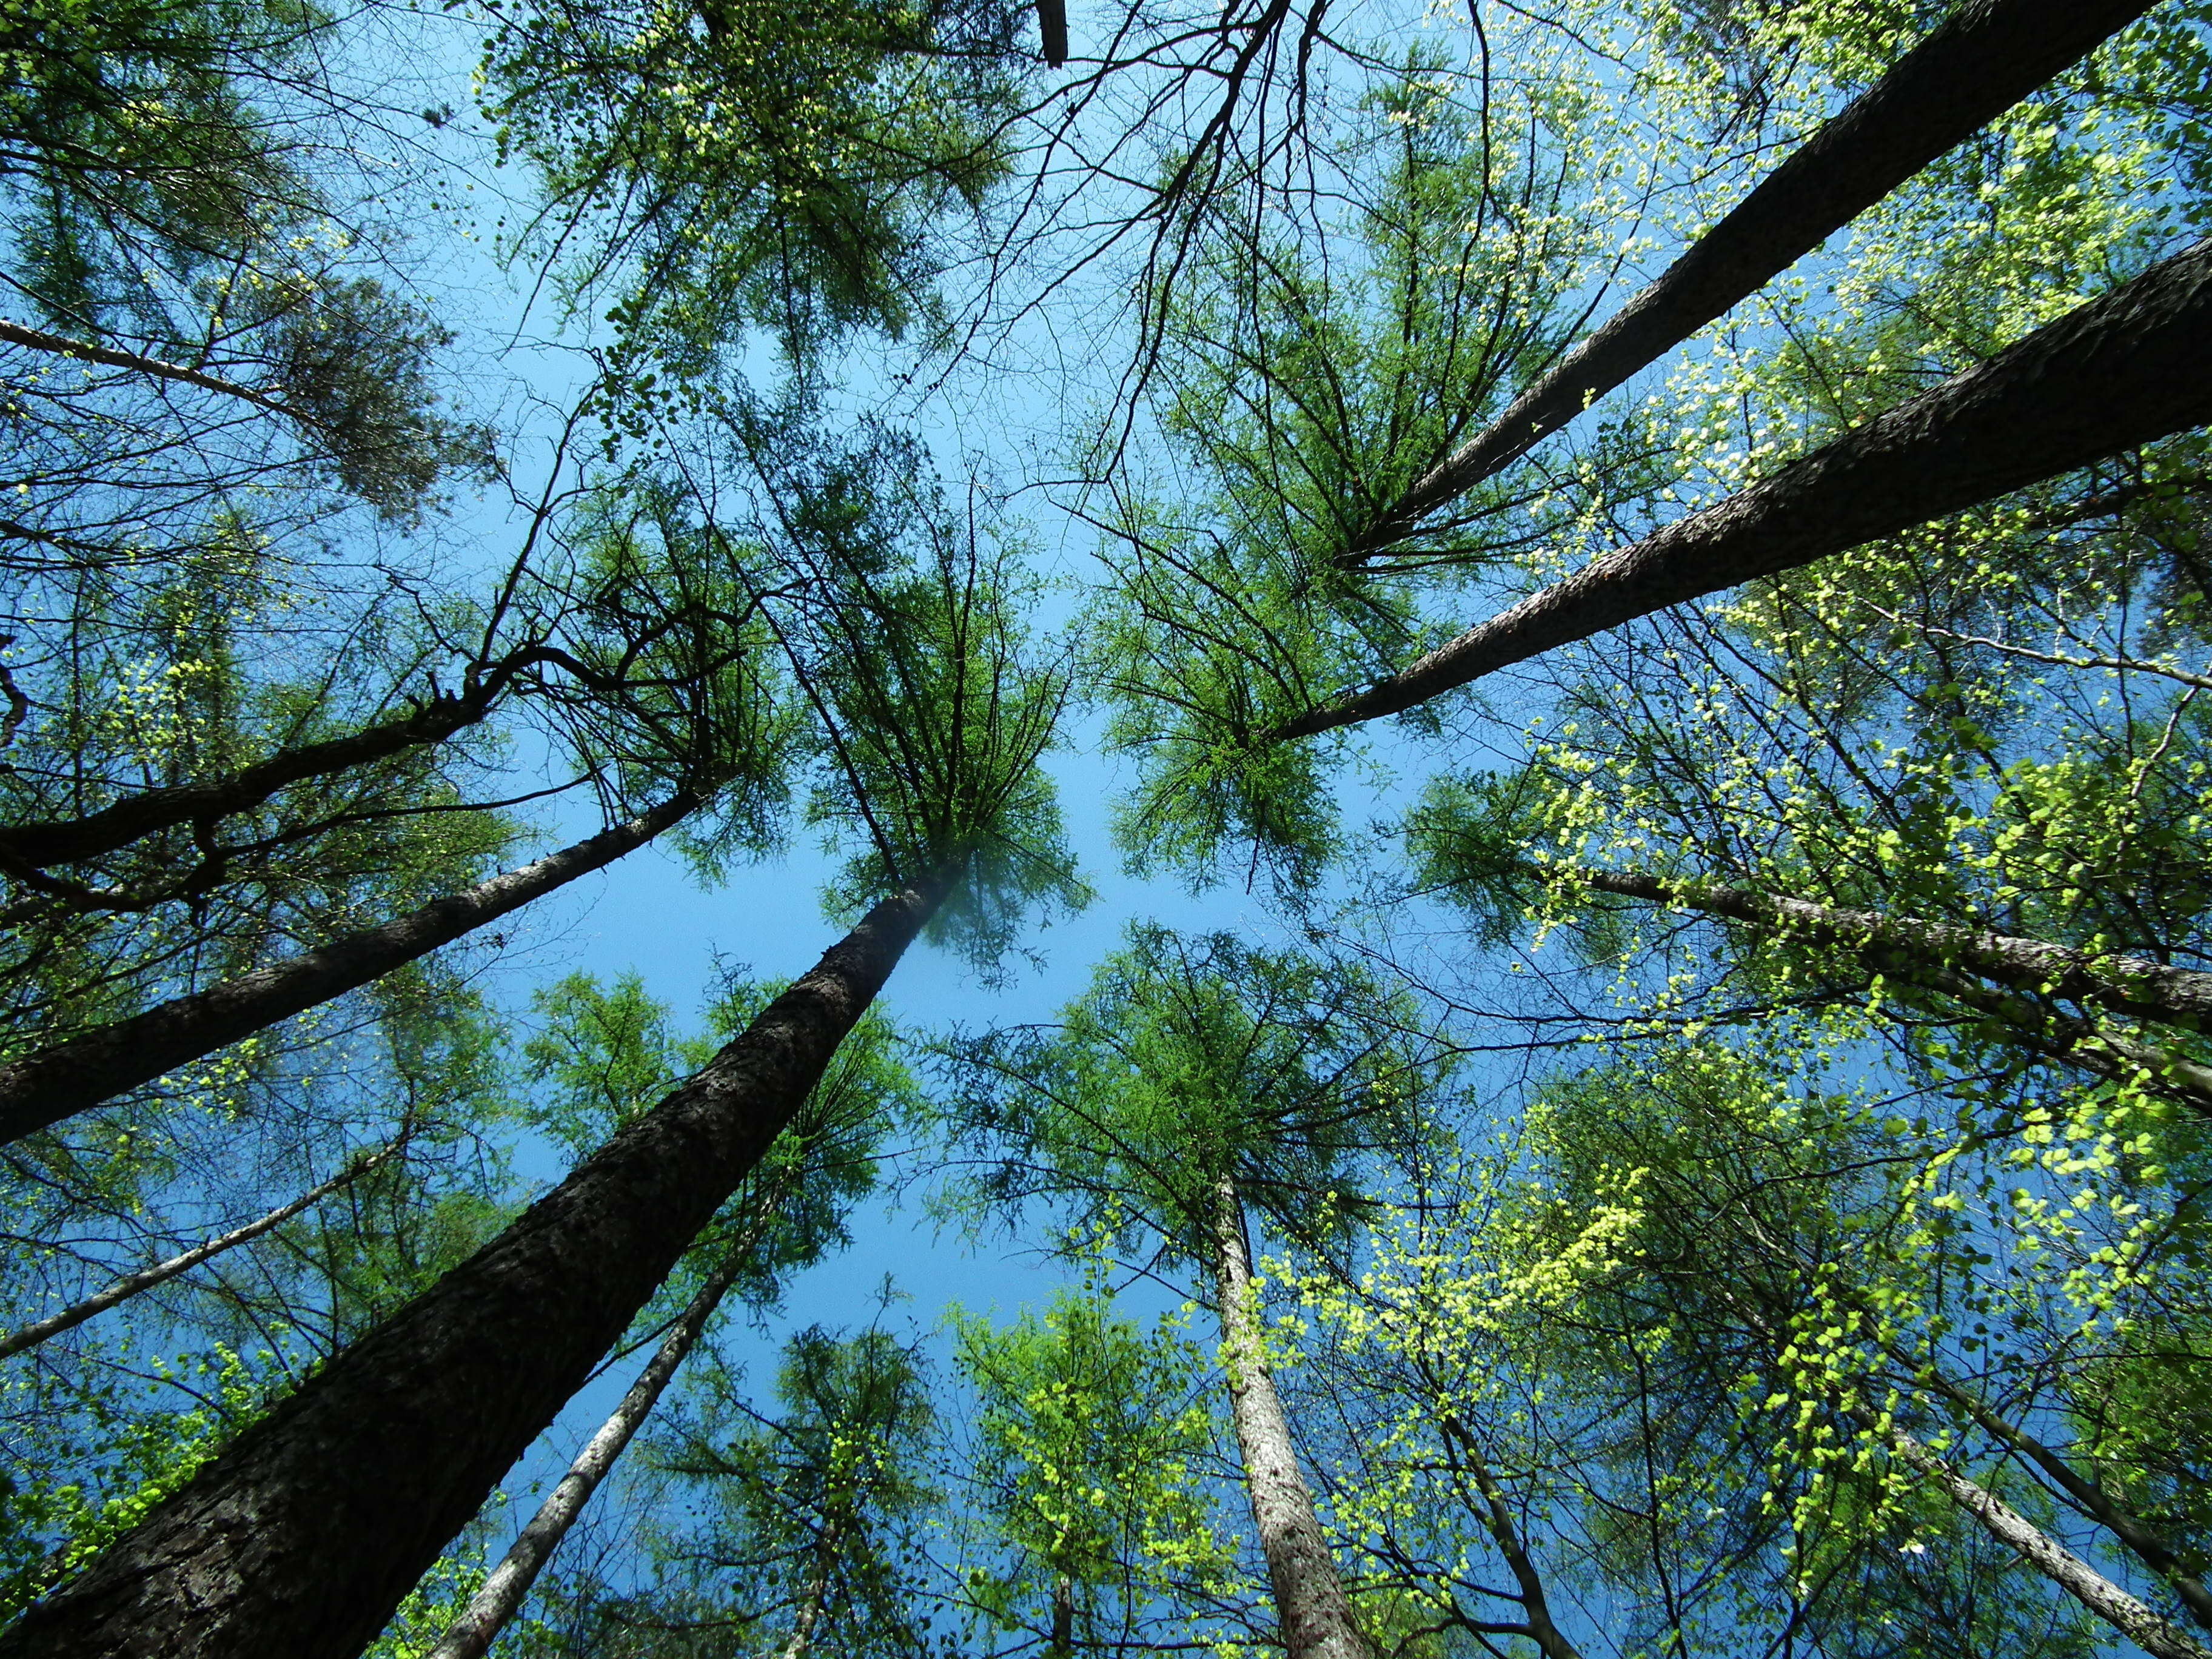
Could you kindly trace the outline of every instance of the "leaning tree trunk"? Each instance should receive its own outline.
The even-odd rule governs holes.
[[[227,776],[205,782],[143,790],[78,818],[23,823],[0,827],[0,872],[11,872],[96,858],[160,830],[183,823],[206,822],[253,807],[290,784],[337,774],[418,747],[434,744],[486,719],[516,675],[554,653],[529,647],[507,656],[459,693],[441,695],[407,716],[378,723],[341,737],[282,750]]]
[[[1878,947],[1911,951],[1937,965],[1961,969],[2019,989],[2099,1005],[2130,1016],[2201,1029],[2212,1024],[2212,973],[2180,969],[2136,956],[2092,954],[2079,949],[1957,924],[1820,904],[1764,890],[1662,879],[1644,873],[1554,865],[1531,870],[1546,879],[1573,881],[1596,891],[1744,921],[1811,943],[1863,950]]]
[[[411,1127],[392,1144],[361,1160],[280,1208],[142,1271],[122,1277],[88,1297],[50,1316],[0,1337],[0,1360],[42,1343],[237,1246],[264,1234],[396,1156],[412,1131]]]
[[[1940,1486],[1951,1501],[1974,1518],[1984,1529],[2087,1608],[2157,1659],[2212,1659],[2212,1651],[2068,1550],[1991,1492],[1960,1474],[1909,1434],[1891,1428],[1881,1435],[1898,1459]],[[1863,1413],[1862,1421],[1873,1427],[1871,1413]]]
[[[1275,740],[1306,736],[1400,712],[1482,676],[1656,611],[1817,561],[2212,419],[2212,240],[2206,240],[1916,398],[1906,401],[1726,500],[1610,553],[1437,648],[1369,690],[1297,717],[1267,735]]]
[[[635,819],[459,892],[436,899],[409,915],[106,1024],[0,1065],[0,1145],[21,1139],[387,974],[635,850],[701,805],[701,797],[686,790]]]
[[[424,1659],[480,1659],[521,1604],[544,1565],[651,1412],[744,1267],[758,1233],[732,1247],[665,1337],[655,1353],[465,1608]]]
[[[950,885],[948,872],[884,901],[702,1070],[619,1133],[495,1239],[331,1363],[98,1557],[81,1578],[33,1608],[0,1638],[6,1659],[354,1659],[527,1446],[540,1434],[785,1127]]]
[[[2151,9],[2145,0],[1967,0],[1952,16],[1796,152],[1599,331],[1582,342],[1491,426],[1426,472],[1343,553],[1342,562],[1354,566],[1415,531],[1419,519],[1496,472],[1760,287],[1883,197],[2097,45]]]
[[[1289,1659],[1372,1659],[1367,1644],[1359,1632],[1297,1463],[1285,1413],[1267,1364],[1255,1305],[1242,1206],[1232,1178],[1224,1176],[1217,1182],[1212,1225],[1215,1279],[1231,1408],[1255,1527],[1265,1557]]]

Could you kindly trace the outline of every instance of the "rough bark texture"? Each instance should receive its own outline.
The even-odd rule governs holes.
[[[2157,1659],[2212,1659],[2212,1651],[2060,1545],[1992,1493],[1958,1473],[1911,1436],[1892,1429],[1886,1437],[1894,1453],[1907,1465],[1941,1485],[1953,1502],[1971,1515],[1995,1538],[2012,1549],[2094,1613]]]
[[[1296,738],[1394,714],[1491,672],[1658,610],[1824,558],[2212,419],[2212,240],[2156,264],[2139,277],[1717,504],[1611,553],[1448,642],[1370,690],[1285,723],[1271,738]]]
[[[415,748],[437,743],[486,719],[514,677],[543,653],[526,650],[504,661],[476,685],[459,694],[441,696],[410,715],[374,725],[340,738],[284,750],[224,778],[202,783],[141,791],[79,818],[26,823],[0,828],[0,867],[33,868],[97,858],[165,827],[217,818],[256,806],[283,787],[314,777],[328,776]]]
[[[1966,0],[1948,21],[1773,172],[1729,214],[1510,406],[1503,416],[1422,477],[1343,556],[1353,565],[1413,532],[1420,518],[1494,473],[1787,268],[1884,196],[2106,39],[2151,9],[2145,0]]]
[[[423,1659],[480,1659],[526,1596],[544,1566],[644,1421],[689,1353],[745,1262],[747,1251],[734,1247],[685,1309],[615,1409],[596,1431],[461,1613]]]
[[[2091,1002],[2136,1017],[2200,1028],[2212,1017],[2212,974],[2177,968],[2138,957],[2092,954],[2038,940],[1927,920],[1820,904],[1761,890],[1664,881],[1637,872],[1562,867],[1558,872],[1596,890],[1746,921],[1818,943],[1905,948],[2008,985],[2077,1001]]]
[[[1373,1659],[1358,1628],[1296,1458],[1285,1413],[1272,1379],[1253,1308],[1243,1211],[1233,1181],[1224,1177],[1217,1184],[1213,1236],[1215,1277],[1233,1418],[1256,1529],[1267,1566],[1288,1659]]]
[[[21,1139],[380,977],[635,849],[697,807],[700,798],[688,792],[622,825],[459,892],[443,896],[401,918],[102,1026],[0,1066],[0,1145]]]
[[[391,1158],[400,1149],[396,1143],[357,1163],[281,1208],[140,1272],[120,1278],[93,1295],[54,1315],[0,1338],[0,1360],[38,1345],[236,1246],[263,1235]]]
[[[29,1612],[0,1639],[5,1659],[354,1659],[507,1469],[550,1422],[787,1122],[945,890],[942,879],[885,900],[701,1071],[616,1136],[492,1242],[334,1361],[99,1557],[82,1577]]]

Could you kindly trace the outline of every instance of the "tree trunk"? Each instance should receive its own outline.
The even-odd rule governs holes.
[[[97,858],[161,829],[223,817],[258,805],[283,787],[315,777],[331,775],[417,747],[433,744],[486,719],[514,676],[548,654],[534,648],[517,652],[459,695],[442,695],[407,717],[385,721],[339,738],[282,750],[216,781],[143,790],[79,818],[18,823],[0,828],[0,871],[15,872]]]
[[[2199,1626],[2212,1631],[2212,1597],[2201,1580],[2189,1573],[2173,1551],[2139,1517],[2120,1507],[2100,1484],[2081,1474],[2055,1451],[1991,1409],[1971,1392],[1924,1365],[1914,1367],[1919,1379],[1965,1409],[1984,1430],[2026,1455],[2057,1486],[2148,1568],[2165,1581]]]
[[[1975,1518],[1994,1537],[2013,1550],[2090,1611],[2157,1659],[2212,1659],[2212,1651],[2060,1545],[1990,1492],[1960,1474],[1911,1436],[1893,1429],[1885,1431],[1875,1429],[1901,1461],[1942,1486],[1952,1501]],[[1871,1413],[1854,1413],[1869,1427],[1876,1426]]]
[[[1583,1656],[1551,1619],[1543,1580],[1516,1526],[1506,1493],[1490,1468],[1474,1436],[1455,1419],[1447,1415],[1439,1425],[1448,1447],[1455,1443],[1459,1449],[1455,1455],[1474,1482],[1485,1506],[1483,1523],[1520,1588],[1516,1599],[1524,1609],[1525,1626],[1522,1632],[1547,1659],[1583,1659]]]
[[[409,915],[91,1030],[0,1065],[0,1145],[21,1139],[380,977],[641,847],[702,805],[700,797],[687,790],[629,823],[426,905]]]
[[[804,1659],[811,1644],[812,1636],[826,1601],[830,1577],[839,1531],[836,1523],[828,1522],[815,1547],[815,1569],[794,1615],[793,1627],[779,1653],[778,1659]]]
[[[1073,1582],[1069,1573],[1059,1572],[1054,1575],[1051,1638],[1048,1651],[1052,1659],[1073,1659],[1074,1602]]]
[[[1370,690],[1292,719],[1267,735],[1273,740],[1304,736],[1395,714],[1491,672],[1658,610],[1814,562],[2212,419],[2212,240],[2204,240],[1923,394],[1895,407],[1723,501],[1612,552],[1448,642]]]
[[[404,1133],[391,1145],[358,1162],[281,1208],[140,1272],[118,1279],[100,1291],[54,1315],[0,1338],[0,1360],[31,1348],[240,1244],[263,1235],[394,1157],[407,1137]]]
[[[96,1559],[85,1574],[0,1635],[0,1656],[46,1659],[354,1659],[520,1454],[546,1426],[786,1125],[951,884],[951,871],[884,901],[700,1072],[623,1129],[490,1243],[334,1360]]]
[[[178,382],[241,400],[312,428],[315,423],[312,416],[303,416],[276,398],[200,369],[141,354],[81,341],[0,319],[0,342]]]
[[[1546,878],[1576,880],[1597,891],[1721,916],[1782,932],[1789,937],[1857,949],[1890,947],[1927,956],[1942,966],[1960,968],[2018,989],[2100,1005],[2127,1015],[2201,1029],[2212,1023],[2212,973],[2176,968],[2138,957],[2092,954],[2074,948],[1970,927],[1816,903],[1761,890],[1662,880],[1642,873],[1569,866],[1549,866],[1532,871]]]
[[[548,1559],[646,1419],[692,1348],[748,1258],[765,1215],[756,1214],[754,1229],[732,1247],[664,1338],[659,1348],[611,1413],[593,1435],[465,1608],[423,1659],[480,1659],[521,1603]]]
[[[1493,423],[1426,473],[1341,556],[1352,567],[1414,532],[1420,518],[1488,477],[1757,289],[1904,182],[2151,7],[2142,0],[1967,0],[1947,21],[1802,146],[1599,331],[1582,342]]]
[[[1285,1417],[1267,1364],[1251,1296],[1251,1279],[1243,1211],[1233,1179],[1224,1176],[1217,1182],[1212,1225],[1215,1277],[1232,1413],[1255,1522],[1267,1566],[1288,1659],[1371,1659],[1370,1649],[1357,1626],[1297,1461]]]

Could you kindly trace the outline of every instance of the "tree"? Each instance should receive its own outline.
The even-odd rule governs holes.
[[[1284,1639],[1293,1654],[1354,1659],[1367,1650],[1299,1466],[1273,1372],[1247,1234],[1247,1206],[1258,1207],[1292,1244],[1326,1252],[1333,1229],[1363,1205],[1366,1158],[1404,1152],[1413,1142],[1433,1062],[1382,994],[1355,972],[1331,964],[1251,950],[1223,935],[1194,941],[1147,927],[1099,969],[1089,994],[1067,1010],[1060,1030],[980,1038],[958,1051],[976,1085],[961,1108],[970,1133],[1000,1140],[1006,1162],[988,1189],[1000,1200],[1048,1194],[1124,1206],[1128,1234],[1148,1238],[1156,1263],[1194,1266],[1203,1275],[1222,1328],[1222,1361],[1249,1499]]]
[[[1214,1529],[1201,1474],[1212,1448],[1213,1425],[1199,1396],[1203,1370],[1196,1351],[1165,1321],[1150,1332],[1114,1314],[1101,1286],[1061,1291],[1042,1313],[1025,1313],[1005,1328],[954,1310],[955,1362],[975,1397],[973,1475],[979,1504],[1009,1559],[967,1567],[962,1600],[992,1629],[1013,1632],[1054,1659],[1125,1643],[1156,1616],[1152,1606],[1188,1585],[1218,1597],[1226,1587],[1229,1553]]]
[[[913,568],[901,571],[872,546],[873,565],[822,567],[811,654],[796,641],[790,654],[818,711],[825,812],[861,821],[871,836],[847,893],[877,896],[853,930],[700,1070],[603,1146],[498,1237],[352,1346],[3,1640],[55,1651],[157,1641],[172,1650],[246,1640],[271,1653],[348,1652],[369,1638],[512,1462],[552,1417],[781,1133],[911,942],[933,920],[984,952],[1000,945],[1024,898],[1072,894],[1048,787],[1036,770],[1066,693],[1057,670],[1029,668],[1021,658],[1018,598],[999,585],[1003,565],[939,522]],[[220,1521],[243,1504],[257,1516],[246,1536]],[[223,1593],[206,1592],[210,1569],[222,1574]]]

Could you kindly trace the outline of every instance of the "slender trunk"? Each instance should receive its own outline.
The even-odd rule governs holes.
[[[1573,880],[1601,892],[1685,908],[1772,928],[1814,943],[1903,949],[2023,990],[2097,1004],[2131,1016],[2199,1028],[2212,1020],[2212,973],[2176,968],[2139,957],[2091,954],[2075,948],[1940,921],[1825,905],[1758,890],[1662,880],[1639,872],[1553,866],[1536,872],[1547,878]]]
[[[1916,1439],[1899,1430],[1877,1430],[1899,1460],[1942,1486],[1953,1502],[1972,1516],[1990,1533],[2088,1609],[2157,1659],[2212,1659],[2212,1651],[2059,1544],[1989,1491],[1962,1475]],[[1871,1413],[1854,1413],[1867,1426],[1876,1427]]]
[[[548,654],[535,648],[514,653],[462,693],[441,695],[406,717],[380,722],[342,737],[283,750],[225,777],[205,782],[141,791],[77,818],[23,823],[0,827],[0,870],[19,871],[98,858],[165,827],[212,820],[257,806],[281,788],[311,778],[331,775],[415,748],[433,744],[486,719],[514,676]]]
[[[701,798],[687,790],[629,823],[430,903],[402,917],[88,1031],[0,1065],[0,1145],[21,1139],[380,977],[633,851],[699,806]]]
[[[2145,0],[1969,0],[1867,92],[1820,130],[1599,331],[1582,342],[1493,423],[1425,474],[1342,556],[1352,566],[1413,532],[1419,519],[1498,471],[1787,268],[1866,209],[2151,7]]]
[[[815,1546],[815,1566],[794,1615],[793,1626],[778,1656],[778,1659],[803,1659],[811,1648],[812,1637],[826,1601],[839,1529],[835,1522],[828,1522]]]
[[[596,1431],[465,1609],[423,1659],[480,1659],[526,1597],[544,1565],[650,1413],[744,1265],[754,1240],[750,1237],[732,1247],[669,1331],[659,1346],[612,1413]]]
[[[1523,1608],[1527,1635],[1548,1659],[1583,1659],[1583,1656],[1551,1619],[1541,1576],[1520,1537],[1506,1495],[1467,1428],[1455,1418],[1446,1417],[1441,1425],[1448,1444],[1455,1441],[1459,1449],[1456,1455],[1474,1481],[1485,1506],[1483,1522],[1521,1589],[1517,1599]]]
[[[1268,1570],[1288,1659],[1371,1659],[1369,1646],[1358,1630],[1295,1455],[1288,1425],[1267,1364],[1251,1296],[1251,1276],[1242,1206],[1233,1179],[1224,1175],[1216,1183],[1212,1225],[1215,1277],[1232,1413],[1255,1522]]]
[[[1493,672],[1654,611],[1832,556],[2212,419],[2212,240],[2206,240],[1925,393],[1893,408],[1724,501],[1605,556],[1449,641],[1368,690],[1297,717],[1268,734],[1274,740],[1304,736],[1395,714]]]
[[[233,1248],[266,1233],[397,1155],[407,1136],[404,1133],[391,1145],[362,1159],[277,1210],[140,1272],[116,1279],[100,1291],[54,1315],[0,1338],[0,1360],[34,1346]]]
[[[2026,1455],[2055,1484],[2173,1590],[2197,1624],[2212,1631],[2212,1597],[2201,1580],[2188,1572],[2171,1547],[2137,1516],[2122,1509],[2100,1483],[2081,1475],[2056,1452],[1987,1407],[1976,1396],[1933,1370],[1920,1370],[1921,1379],[1965,1409],[1987,1431]]]
[[[6,1659],[354,1659],[526,1447],[547,1425],[781,1131],[950,885],[949,872],[884,901],[702,1069],[623,1129],[488,1245],[335,1359],[97,1558],[82,1577],[29,1612],[0,1638]]]
[[[1056,69],[1064,65],[1068,53],[1068,36],[1065,0],[1036,0],[1042,53],[1048,67]]]
[[[254,389],[201,370],[144,355],[84,342],[0,319],[0,342],[167,380],[236,398],[312,427],[313,417],[304,417],[281,400]]]

